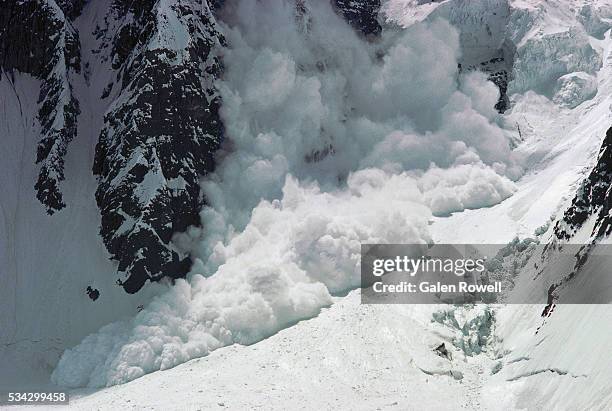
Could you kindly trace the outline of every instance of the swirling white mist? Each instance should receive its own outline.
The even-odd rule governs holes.
[[[404,31],[385,31],[378,41],[365,41],[338,16],[327,2],[309,2],[304,13],[296,11],[295,3],[284,0],[231,2],[222,13],[229,47],[224,53],[225,73],[218,85],[223,100],[222,115],[228,137],[216,171],[201,183],[209,206],[202,210],[202,226],[176,236],[175,243],[192,254],[195,263],[188,279],[179,281],[134,318],[106,326],[63,355],[51,379],[62,386],[104,386],[127,382],[155,370],[167,369],[231,343],[254,343],[297,321],[315,316],[332,302],[332,295],[359,286],[360,243],[430,243],[427,225],[432,215],[443,215],[468,208],[488,207],[510,196],[515,189],[512,180],[521,174],[493,108],[498,96],[497,88],[478,72],[460,76],[456,67],[460,51],[457,31],[443,20],[417,24]]]

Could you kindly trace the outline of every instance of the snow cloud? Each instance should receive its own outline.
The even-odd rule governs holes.
[[[520,174],[493,108],[498,96],[496,88],[480,74],[458,75],[458,32],[443,20],[419,24],[402,31],[385,33],[377,42],[365,42],[324,2],[308,2],[304,13],[297,11],[293,2],[284,0],[230,2],[223,13],[225,32],[230,48],[224,51],[225,73],[218,86],[223,99],[222,113],[228,142],[220,154],[216,172],[201,183],[210,206],[201,211],[203,229],[194,228],[176,237],[176,244],[189,251],[196,261],[189,279],[181,281],[131,320],[107,326],[64,354],[52,377],[56,383],[68,386],[103,386],[126,382],[152,371],[169,368],[232,343],[251,344],[295,322],[317,315],[320,309],[332,303],[332,295],[359,286],[360,243],[425,243],[431,241],[426,225],[433,214],[444,215],[467,208],[491,206],[511,195],[515,187],[511,180]]]

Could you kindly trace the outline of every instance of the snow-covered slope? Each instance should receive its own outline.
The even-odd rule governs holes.
[[[612,338],[612,329],[604,326],[612,311],[608,306],[559,306],[551,317],[543,319],[538,306],[509,306],[496,310],[493,322],[488,326],[485,311],[457,310],[454,315],[460,325],[470,324],[460,329],[432,321],[434,312],[445,312],[445,308],[427,305],[408,306],[398,305],[359,305],[359,295],[356,291],[322,312],[317,318],[299,323],[259,343],[249,346],[232,346],[219,350],[204,358],[191,361],[172,369],[147,375],[133,382],[96,391],[73,391],[70,409],[107,410],[133,407],[175,410],[184,409],[240,409],[256,407],[279,410],[290,408],[313,409],[375,409],[414,410],[483,409],[487,410],[538,409],[576,409],[605,410],[612,400],[609,384],[612,372],[609,362],[609,352],[599,346]],[[470,340],[483,351],[477,355],[466,355],[462,348]],[[442,342],[451,359],[438,355],[435,350]],[[492,327],[491,335],[483,335],[481,325]]]
[[[486,389],[483,394],[483,405],[485,409],[548,409],[571,410],[578,409],[601,410],[609,409],[612,399],[610,384],[612,373],[609,351],[606,346],[612,339],[612,331],[608,325],[612,312],[611,305],[562,305],[557,306],[550,317],[542,318],[536,306],[507,306],[497,312],[498,334],[503,340],[500,345],[503,354],[501,370],[489,378]]]
[[[11,76],[16,73],[28,74],[41,80],[39,90],[35,90],[37,111],[37,119],[40,127],[37,131],[40,137],[36,149],[36,162],[40,168],[35,187],[37,197],[50,214],[65,207],[60,185],[64,179],[64,164],[68,146],[77,134],[77,117],[80,112],[79,103],[74,94],[72,79],[81,73],[80,41],[71,20],[81,7],[80,2],[67,1],[60,8],[54,0],[46,1],[7,2],[3,4],[0,25],[0,46],[2,50],[2,76]]]
[[[130,297],[121,289],[115,286],[113,275],[115,268],[109,259],[98,233],[99,212],[95,203],[94,194],[96,182],[91,173],[81,173],[82,167],[88,167],[92,159],[95,136],[84,131],[81,139],[74,140],[66,157],[63,199],[70,205],[49,217],[45,208],[37,199],[34,186],[39,170],[35,163],[36,149],[39,139],[36,108],[39,81],[26,74],[17,74],[1,78],[0,134],[4,137],[0,160],[4,171],[0,175],[0,185],[4,194],[0,197],[0,299],[3,308],[0,317],[0,360],[3,370],[15,370],[10,373],[0,373],[0,384],[17,380],[23,371],[28,379],[37,371],[47,375],[63,350],[110,321],[136,313],[136,307],[150,300],[153,289],[137,296]],[[84,293],[88,285],[100,291],[103,300],[93,301]]]
[[[241,409],[257,407],[268,409],[354,409],[359,410],[380,409],[422,409],[443,410],[451,408],[476,407],[480,401],[483,380],[494,362],[466,357],[452,343],[456,330],[431,321],[435,306],[360,305],[359,292],[353,292],[313,319],[301,322],[259,343],[249,346],[232,346],[169,370],[148,375],[134,382],[105,389],[91,394],[86,391],[75,391],[70,406],[75,409],[114,409],[133,406],[160,409]],[[455,358],[451,361],[438,355],[434,349],[443,342]],[[175,398],[189,392],[189,398],[176,404]]]

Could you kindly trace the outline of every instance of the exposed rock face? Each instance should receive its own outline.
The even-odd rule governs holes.
[[[104,118],[104,126],[97,144],[93,172],[100,177],[96,197],[102,216],[101,235],[113,258],[119,261],[119,270],[126,275],[120,282],[129,293],[137,292],[147,280],[157,280],[165,276],[176,278],[184,276],[190,267],[189,258],[182,259],[170,243],[172,233],[184,230],[190,225],[199,225],[198,215],[204,200],[200,194],[199,179],[214,168],[214,155],[222,137],[222,125],[218,116],[219,100],[212,83],[220,71],[221,65],[213,50],[224,43],[208,4],[194,1],[177,1],[162,3],[114,1],[109,17],[114,21],[128,20],[111,40],[112,46],[111,59],[113,69],[118,70],[116,83],[107,85],[106,92],[116,96]],[[107,29],[104,35],[109,36],[113,32]]]
[[[382,28],[377,19],[379,10],[381,5],[379,0],[334,0],[336,6],[342,16],[357,30],[367,36],[380,34]]]
[[[37,150],[36,163],[40,165],[40,172],[35,186],[38,198],[50,214],[65,207],[59,185],[64,179],[64,160],[69,142],[76,136],[79,104],[73,93],[71,78],[81,72],[79,37],[69,19],[80,9],[82,2],[65,0],[58,4],[52,0],[44,1],[3,1],[0,7],[0,67],[3,73],[10,76],[13,70],[29,74],[41,80],[42,84],[38,98],[39,108],[38,116],[41,127],[41,137]]]
[[[55,0],[55,3],[60,7],[64,14],[68,19],[72,20],[78,16],[81,12],[84,5],[87,0]]]
[[[595,216],[596,220],[591,233],[591,238],[595,240],[609,236],[612,232],[612,217],[610,213],[612,206],[612,195],[611,191],[612,183],[612,126],[607,132],[601,147],[596,165],[588,176],[582,183],[570,206],[564,214],[563,219],[558,222],[554,229],[557,238],[567,240],[571,238],[585,223],[590,217]]]

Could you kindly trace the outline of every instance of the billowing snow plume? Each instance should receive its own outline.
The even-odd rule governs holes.
[[[279,0],[263,2],[246,1],[229,4],[223,14],[229,47],[224,56],[225,74],[218,86],[223,99],[222,115],[229,143],[219,155],[218,171],[202,183],[210,206],[202,211],[203,230],[193,229],[175,239],[197,259],[189,281],[181,281],[130,321],[109,325],[64,354],[52,378],[58,384],[70,386],[101,386],[122,383],[156,370],[165,369],[232,343],[253,343],[297,321],[317,315],[321,308],[332,303],[332,295],[359,286],[360,243],[409,243],[431,241],[426,224],[432,214],[442,215],[468,208],[488,207],[511,195],[515,187],[510,179],[520,174],[502,130],[496,124],[497,89],[480,74],[457,75],[458,33],[442,19],[414,26],[402,32],[385,33],[375,44],[364,41],[324,2],[314,2],[297,11],[293,2]]]

